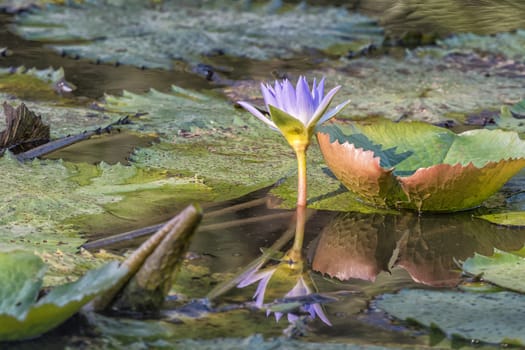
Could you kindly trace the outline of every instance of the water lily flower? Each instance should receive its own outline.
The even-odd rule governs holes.
[[[267,117],[256,108],[247,102],[239,101],[238,103],[256,117],[264,122],[273,129],[281,132],[293,148],[302,147],[307,147],[314,132],[316,127],[335,116],[346,105],[351,101],[347,100],[327,112],[330,103],[341,86],[337,86],[324,95],[324,78],[317,84],[314,78],[311,91],[305,77],[300,75],[295,88],[288,79],[281,81],[275,81],[274,87],[273,85],[261,83],[261,89],[270,118]]]
[[[269,117],[266,116],[249,103],[242,101],[237,103],[275,130],[280,131],[295,151],[298,162],[298,193],[297,206],[306,206],[306,150],[315,131],[316,127],[333,117],[345,106],[351,101],[347,100],[329,111],[328,108],[340,86],[337,86],[324,95],[324,77],[317,85],[314,78],[311,90],[305,77],[300,75],[295,88],[288,79],[275,82],[274,86],[262,83],[261,88]]]

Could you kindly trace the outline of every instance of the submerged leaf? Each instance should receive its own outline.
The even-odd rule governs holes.
[[[458,336],[469,340],[473,340],[496,344],[501,343],[520,345],[525,345],[525,336],[523,332],[523,325],[525,321],[525,296],[516,293],[502,292],[486,294],[445,291],[417,290],[403,290],[396,294],[385,294],[374,302],[375,306],[392,316],[404,320],[411,320],[427,327],[437,327],[449,336]]]
[[[479,205],[498,190],[508,180],[525,166],[525,144],[516,133],[497,130],[472,130],[457,135],[449,130],[422,123],[403,123],[378,122],[368,125],[354,126],[346,140],[341,139],[340,132],[334,125],[319,128],[318,139],[326,163],[343,184],[367,201],[377,205],[395,207],[412,208],[421,211],[452,211],[468,209]],[[374,153],[382,147],[388,149],[394,148],[406,155],[401,161],[395,160],[383,162],[389,164],[396,164],[395,168],[381,168],[379,156],[387,157],[393,153]],[[370,149],[370,145],[381,144]],[[359,142],[368,139],[365,143]]]
[[[110,263],[96,270],[89,271],[86,275],[75,282],[59,286],[55,288],[45,296],[37,300],[38,295],[42,282],[45,266],[40,258],[23,251],[2,251],[0,255],[2,266],[0,277],[0,294],[2,298],[0,305],[0,341],[8,341],[26,339],[38,336],[56,327],[73,315],[84,305],[98,295],[109,289],[126,272],[126,268],[119,267],[117,262]]]

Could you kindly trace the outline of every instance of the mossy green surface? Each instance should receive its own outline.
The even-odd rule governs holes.
[[[12,29],[18,34],[29,40],[56,41],[77,41],[70,44],[58,43],[50,45],[57,51],[107,62],[118,62],[142,67],[171,69],[175,66],[174,62],[181,60],[196,65],[208,56],[224,55],[262,60],[277,58],[288,58],[301,55],[310,50],[328,50],[335,45],[355,41],[379,44],[382,40],[382,31],[369,17],[349,12],[345,8],[298,5],[294,6],[283,6],[281,2],[267,1],[262,6],[248,1],[225,4],[221,1],[191,2],[165,2],[161,7],[155,8],[146,1],[134,2],[132,6],[123,6],[115,1],[92,1],[81,6],[55,8],[20,15]],[[305,29],[315,25],[315,31]],[[135,40],[138,35],[143,40]]]
[[[0,181],[0,228],[3,233],[0,239],[0,246],[16,247],[27,250],[35,251],[51,265],[50,273],[46,278],[47,283],[53,284],[70,279],[101,263],[104,259],[98,259],[90,254],[76,254],[78,247],[86,240],[80,237],[80,233],[92,233],[95,229],[116,230],[123,227],[122,222],[129,226],[142,227],[142,220],[151,220],[163,215],[162,219],[172,217],[183,204],[195,200],[208,198],[209,190],[206,186],[196,183],[193,177],[180,177],[161,170],[142,169],[132,166],[115,165],[111,166],[103,163],[99,165],[70,164],[59,161],[45,161],[35,160],[29,163],[20,163],[8,154],[0,159],[0,167],[3,173],[11,175],[2,177]]]
[[[522,327],[525,317],[525,295],[509,292],[501,292],[484,294],[450,291],[426,290],[417,290],[403,290],[396,294],[386,294],[374,302],[375,306],[392,316],[399,319],[412,321],[424,326],[439,329],[449,336],[495,344],[509,344],[522,346],[525,342]]]
[[[517,69],[505,69],[504,60],[484,61],[480,58],[460,55],[447,57],[441,52],[439,57],[424,55],[409,54],[402,58],[397,58],[393,56],[367,57],[349,60],[343,59],[336,62],[328,62],[316,69],[303,72],[309,79],[325,77],[329,88],[340,84],[341,88],[334,100],[334,105],[350,99],[350,104],[335,118],[342,119],[362,119],[371,120],[378,116],[396,121],[403,120],[413,120],[439,124],[460,124],[465,122],[468,116],[485,110],[496,111],[503,105],[520,97],[525,86],[519,76]],[[256,104],[263,105],[261,99],[254,99],[253,96],[259,96],[259,81],[248,81],[224,89],[235,100],[255,100]]]
[[[161,142],[150,147],[137,150],[131,158],[133,162],[142,166],[159,168],[188,177],[193,177],[195,181],[209,187],[214,194],[213,200],[223,200],[235,198],[261,188],[271,185],[289,173],[296,166],[293,152],[281,135],[269,129],[261,122],[248,113],[234,108],[230,103],[216,96],[197,93],[174,87],[171,93],[164,93],[153,90],[143,95],[125,92],[122,97],[106,96],[104,107],[109,111],[121,113],[135,114],[131,128],[144,133],[159,134]]]

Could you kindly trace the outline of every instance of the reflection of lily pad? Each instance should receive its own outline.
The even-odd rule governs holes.
[[[203,56],[217,54],[258,59],[291,57],[302,53],[307,49],[323,50],[341,44],[361,43],[361,45],[382,42],[382,31],[367,17],[350,13],[343,8],[301,7],[284,9],[277,14],[270,6],[259,9],[240,10],[233,4],[226,5],[218,1],[206,2],[205,6],[199,2],[166,2],[157,10],[148,5],[146,1],[140,6],[112,6],[103,1],[93,1],[82,6],[54,8],[50,10],[35,11],[19,16],[14,30],[25,38],[32,40],[82,40],[82,43],[68,44],[52,44],[53,48],[59,51],[103,61],[110,61],[149,67],[172,68],[173,60],[183,60],[196,64]],[[315,31],[304,29],[315,22]]]
[[[92,270],[75,282],[54,288],[50,293],[39,299],[38,296],[46,268],[41,259],[29,253],[20,251],[5,251],[0,253],[0,263],[3,267],[0,271],[0,295],[2,296],[0,304],[0,341],[25,339],[37,336],[59,325],[75,313],[84,305],[97,296],[110,288],[126,272],[126,268],[120,268],[117,262],[111,263],[97,270]]]
[[[468,273],[474,275],[480,275],[484,280],[505,288],[523,293],[525,293],[525,281],[522,277],[525,273],[525,257],[495,249],[494,254],[489,257],[477,254],[473,257],[466,260],[463,264],[463,270]]]
[[[375,305],[389,314],[400,319],[414,321],[428,327],[437,327],[450,336],[459,336],[468,340],[472,339],[490,343],[505,343],[525,345],[525,336],[523,332],[523,324],[525,324],[525,296],[516,293],[504,292],[487,294],[433,291],[425,290],[403,290],[396,294],[387,294],[376,300]]]
[[[350,189],[367,201],[382,206],[413,208],[422,211],[453,211],[471,208],[479,205],[498,190],[509,179],[525,166],[525,144],[516,133],[497,130],[473,130],[457,135],[449,130],[422,123],[380,123],[350,128],[348,135],[344,135],[336,126],[322,127],[318,138],[325,160],[336,176]]]

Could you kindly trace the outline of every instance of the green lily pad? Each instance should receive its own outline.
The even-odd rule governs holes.
[[[28,69],[22,66],[15,69],[5,68],[0,69],[0,102],[7,101],[16,108],[23,102],[32,111],[41,116],[44,123],[50,125],[52,138],[62,137],[105,126],[119,119],[120,115],[74,106],[75,101],[62,96],[63,88],[74,89],[74,86],[65,80],[63,68],[55,69],[51,68],[39,70],[34,68]],[[5,119],[0,116],[0,129],[5,128]]]
[[[0,9],[1,9],[9,13],[15,13],[21,11],[27,10],[39,6],[44,6],[50,4],[63,4],[66,2],[73,2],[66,0],[2,0],[0,3]],[[75,0],[75,2],[80,3],[83,1],[81,0]]]
[[[483,35],[468,33],[459,34],[437,42],[437,44],[441,47],[447,50],[463,51],[464,52],[469,50],[477,52],[503,55],[510,59],[518,59],[522,60],[525,56],[522,49],[523,45],[525,45],[525,30],[519,29],[511,32],[503,32],[492,35]]]
[[[473,275],[480,275],[484,280],[504,288],[518,292],[525,293],[525,282],[521,277],[525,272],[525,257],[495,249],[493,256],[486,256],[477,254],[473,257],[466,260],[463,264],[463,270],[467,273]]]
[[[292,150],[281,135],[244,111],[233,108],[230,103],[212,95],[200,94],[173,86],[172,93],[164,93],[153,90],[143,95],[126,92],[121,97],[107,96],[102,107],[110,112],[136,115],[130,128],[140,132],[159,134],[163,142],[136,151],[131,160],[138,165],[168,169],[189,176],[193,176],[212,190],[215,195],[214,200],[223,200],[230,199],[273,184],[284,178],[271,192],[284,201],[280,206],[292,209],[295,205],[297,192],[296,161]],[[368,212],[377,212],[378,209],[365,205],[352,193],[345,190],[333,176],[328,175],[318,147],[312,146],[308,151],[309,207],[320,209]]]
[[[505,226],[525,226],[525,211],[506,211],[508,212],[495,213],[491,214],[487,214],[476,216],[481,219],[486,220],[492,223]]]
[[[335,126],[324,126],[319,129],[318,138],[326,163],[341,182],[368,202],[382,206],[412,208],[421,211],[454,211],[468,209],[479,205],[493,194],[521,169],[525,166],[525,144],[516,133],[497,130],[473,130],[458,134],[446,129],[422,123],[403,123],[377,122],[369,125],[353,126],[347,127],[347,136]]]
[[[382,42],[382,31],[366,16],[350,13],[343,8],[304,6],[282,8],[271,2],[259,9],[248,2],[234,5],[220,1],[196,2],[165,2],[160,9],[153,8],[145,1],[134,6],[109,4],[105,1],[92,1],[81,6],[69,7],[54,7],[49,10],[33,11],[28,14],[19,15],[13,29],[16,33],[29,40],[54,41],[77,41],[70,44],[59,43],[49,45],[57,51],[102,61],[168,69],[173,68],[173,61],[182,60],[194,64],[200,62],[203,57],[219,53],[231,56],[265,60],[273,58],[288,58],[302,54],[308,49],[324,50],[336,45],[358,42],[362,45]],[[305,30],[305,26],[315,23],[315,31]]]
[[[8,341],[26,339],[38,336],[56,327],[73,315],[84,305],[108,289],[121,277],[126,273],[126,269],[119,267],[118,262],[110,263],[96,270],[89,271],[86,275],[75,282],[57,287],[39,300],[38,295],[46,268],[41,259],[30,253],[22,251],[0,251],[0,263],[2,267],[0,274],[0,294],[2,298],[0,305],[0,341]]]
[[[426,54],[418,58],[416,54],[409,54],[403,58],[385,56],[378,58],[364,58],[326,62],[317,69],[300,73],[309,77],[325,77],[329,85],[342,85],[334,100],[334,105],[350,99],[350,104],[335,118],[371,118],[379,116],[396,121],[405,120],[414,120],[437,124],[463,123],[470,115],[485,111],[493,111],[495,115],[501,106],[522,96],[524,87],[520,73],[525,69],[523,65],[507,67],[506,59],[496,60],[484,60],[480,57],[471,57],[467,55],[455,55],[443,57],[449,52],[438,48],[439,54],[436,58]],[[254,101],[253,96],[259,96],[260,82],[256,81],[239,83],[226,89],[233,100]]]
[[[385,294],[374,302],[375,306],[398,319],[414,321],[426,327],[437,327],[449,336],[457,336],[467,339],[497,344],[502,343],[517,345],[525,345],[525,336],[523,332],[523,325],[525,321],[525,295],[509,292],[502,292],[486,294],[448,291],[414,290],[403,290],[396,294]]]
[[[65,80],[64,72],[62,68],[56,69],[50,68],[41,70],[34,68],[28,69],[23,66],[15,68],[0,68],[0,96],[5,95],[4,99],[9,99],[14,96],[26,99],[46,101],[58,101],[62,100],[58,93],[63,92],[66,88],[69,92],[76,87]]]
[[[81,274],[95,266],[99,266],[104,259],[97,259],[89,254],[76,254],[78,247],[86,241],[79,236],[79,229],[84,230],[89,227],[89,222],[83,225],[80,219],[100,215],[106,215],[105,223],[109,228],[123,220],[137,226],[142,218],[154,217],[154,210],[159,200],[166,200],[166,196],[171,196],[171,207],[177,210],[173,203],[178,201],[183,204],[189,200],[209,195],[209,188],[204,185],[195,183],[194,178],[178,176],[165,171],[152,169],[146,170],[133,166],[73,164],[59,161],[43,161],[37,160],[27,163],[20,163],[7,154],[0,158],[0,168],[5,175],[0,182],[0,228],[3,233],[0,239],[0,246],[9,246],[38,252],[50,265],[50,273],[46,278],[46,284],[55,284]],[[112,222],[106,218],[112,216]]]
[[[104,108],[112,112],[135,114],[131,128],[141,132],[159,134],[162,142],[149,147],[137,150],[131,160],[141,166],[160,168],[180,173],[208,186],[216,195],[215,200],[223,200],[237,197],[258,189],[271,185],[295,168],[295,158],[293,152],[281,135],[271,130],[258,120],[247,113],[236,109],[225,100],[210,95],[200,94],[174,87],[172,93],[163,93],[153,90],[146,94],[141,95],[125,92],[122,97],[106,96]]]
[[[495,118],[495,122],[498,127],[503,129],[512,130],[522,133],[525,132],[525,100],[522,100],[517,103],[511,106],[503,106],[499,115]]]

